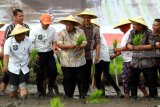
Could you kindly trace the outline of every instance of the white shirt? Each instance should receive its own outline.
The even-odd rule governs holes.
[[[104,61],[110,62],[110,58],[108,46],[106,41],[103,35],[104,34],[100,34],[101,41],[100,42],[100,48],[99,61],[103,60]],[[93,61],[94,63],[95,55],[96,51],[94,49],[93,56]]]
[[[26,36],[23,42],[22,40],[19,44],[15,39],[15,37],[11,37],[9,38],[5,41],[4,48],[4,53],[5,55],[9,55],[9,57],[8,70],[13,73],[18,75],[20,74],[20,70],[22,70],[23,74],[25,74],[29,72],[28,64],[29,62],[29,53],[30,53],[32,48],[32,44],[31,40],[27,37]]]
[[[126,62],[130,62],[132,59],[132,52],[128,51],[122,51],[121,53],[123,61]],[[129,29],[124,35],[122,38],[121,45],[121,47],[125,47],[128,40],[131,29]]]
[[[52,50],[52,42],[53,42],[55,41],[56,33],[54,29],[51,25],[45,30],[40,26],[42,25],[40,25],[37,27],[32,31],[31,30],[30,37],[32,40],[32,42],[34,46],[38,51],[39,52],[47,52]]]

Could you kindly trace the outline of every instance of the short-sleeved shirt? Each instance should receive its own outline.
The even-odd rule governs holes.
[[[32,47],[32,43],[30,39],[26,36],[24,40],[19,43],[15,40],[15,37],[10,37],[5,41],[4,48],[4,55],[9,55],[9,57],[8,70],[13,73],[18,75],[20,74],[20,70],[22,70],[23,74],[25,74],[29,72],[28,64],[29,62],[29,54],[31,51]]]
[[[140,69],[147,68],[155,66],[156,62],[155,63],[155,58],[151,56],[153,55],[149,54],[153,52],[154,51],[133,51],[133,54],[131,64],[132,67],[138,68]],[[142,40],[140,44],[141,45],[154,45],[154,39],[152,33],[152,31],[151,30],[147,28],[148,29],[145,29],[141,32],[140,33],[142,33],[143,37],[142,36]],[[131,30],[128,41],[129,44],[133,45],[132,41],[136,34],[137,34],[140,32],[136,32],[133,28],[133,30]]]
[[[130,51],[122,51],[121,54],[123,61],[124,62],[131,62],[132,58],[132,52]],[[121,47],[125,47],[127,43],[131,29],[129,29],[124,35],[122,38],[121,45]]]
[[[9,25],[8,25],[5,31],[5,33],[4,37],[3,42],[6,42],[4,41],[10,37],[9,35],[15,27],[15,25],[17,24],[13,23]],[[23,26],[29,29],[29,26],[27,24],[23,23]],[[26,32],[26,35],[29,36],[29,32],[30,31]]]
[[[156,49],[155,51],[156,55],[155,54],[156,61],[158,66],[160,66],[160,49]],[[155,42],[160,42],[160,34],[153,33],[153,35]]]
[[[110,58],[108,46],[102,33],[100,36],[101,39],[100,44],[100,48],[99,61],[104,60],[102,61],[110,62]],[[94,53],[96,51],[95,49]],[[93,59],[94,61],[94,58]]]
[[[96,45],[98,45],[99,44],[100,46],[100,32],[99,27],[98,27],[93,24],[90,25],[92,26],[86,27],[83,25],[80,26],[81,29],[83,29],[87,39],[87,47],[86,45],[85,50],[86,56],[85,54],[86,59],[92,59],[92,55],[93,53],[92,52],[95,48],[96,50]]]
[[[60,63],[62,67],[78,67],[82,66],[86,64],[85,54],[85,50],[83,49],[69,49],[67,50],[61,49],[60,54]],[[58,44],[69,45],[76,45],[77,38],[81,35],[84,35],[85,36],[84,32],[82,32],[84,31],[78,28],[77,28],[73,31],[75,32],[69,33],[67,33],[69,32],[65,29],[62,30],[59,34],[57,38],[57,42]],[[83,41],[82,44],[86,45],[87,43],[87,41]]]
[[[45,30],[40,26],[39,26],[32,30],[29,37],[31,38],[33,45],[38,51],[39,52],[48,52],[52,50],[52,43],[57,40],[55,40],[56,34],[55,30],[51,25]]]

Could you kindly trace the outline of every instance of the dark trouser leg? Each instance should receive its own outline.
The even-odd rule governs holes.
[[[5,95],[5,93],[7,86],[9,82],[9,74],[6,72],[5,72],[2,79],[2,86],[1,89],[2,87],[1,92],[0,94],[2,95]]]
[[[92,60],[86,60],[85,71],[85,76],[84,74],[85,81],[84,92],[85,90],[85,94],[86,96],[89,89],[89,87],[91,80],[90,75],[91,77],[91,70]]]
[[[131,97],[133,98],[137,98],[137,87],[139,82],[139,78],[141,71],[141,69],[139,69],[131,67],[129,77],[129,87],[131,91]]]
[[[81,99],[85,98],[84,88],[85,78],[84,80],[84,75],[85,69],[84,71],[84,66],[80,66],[82,67],[77,67],[74,72],[76,77],[76,81],[78,85],[79,93],[79,98]]]
[[[156,67],[155,74],[156,79],[157,78],[156,82],[156,86],[157,88],[158,86],[158,70],[160,75],[160,65],[157,65]],[[156,93],[157,97],[158,97],[158,91],[156,87]]]
[[[95,81],[97,89],[102,90],[103,91],[103,95],[105,95],[105,88],[103,83],[101,79],[102,71],[102,67],[101,63],[102,65],[101,61],[97,64],[95,64],[95,73],[94,78],[95,76]]]
[[[38,60],[37,65],[40,67],[36,68],[36,74],[37,88],[38,92],[42,93],[40,94],[45,94],[44,91],[44,84],[43,86],[44,78],[44,71],[46,60],[45,54],[43,53],[38,53],[39,57],[39,62]]]
[[[66,96],[69,97],[73,97],[73,95],[75,88],[75,81],[76,83],[75,78],[74,71],[72,67],[62,67],[63,75],[64,79],[63,77],[63,85],[65,93]]]
[[[111,84],[115,90],[116,92],[120,92],[120,90],[116,83],[109,72],[109,68],[110,62],[100,61],[100,63],[103,68],[103,70],[105,77]]]
[[[53,54],[53,52],[50,52],[48,56],[48,66],[49,70],[48,81],[49,79],[48,87],[49,91],[53,91],[53,89],[57,75],[58,75],[57,70],[56,64]]]
[[[156,91],[157,89],[156,82],[154,82],[158,79],[157,78],[155,74],[156,68],[154,67],[150,67],[152,68],[147,68],[143,69],[143,73],[145,80],[145,81],[149,87],[149,94],[151,98],[155,98],[157,95]]]

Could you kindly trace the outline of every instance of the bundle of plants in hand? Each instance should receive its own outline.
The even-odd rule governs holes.
[[[118,40],[119,39],[114,39],[113,43],[113,47],[116,48],[117,48]]]
[[[103,91],[101,90],[95,90],[91,95],[88,99],[87,97],[87,102],[85,103],[103,103],[109,101],[109,100],[103,97],[102,96]]]
[[[80,46],[83,42],[84,40],[85,42],[86,38],[84,35],[79,35],[76,42],[76,46]]]
[[[137,33],[139,34],[135,35],[132,41],[134,47],[135,46],[140,45],[141,41],[142,41],[142,37],[143,37],[142,33]]]
[[[50,107],[64,107],[64,106],[61,101],[59,97],[58,97],[51,99],[50,103]]]
[[[35,48],[34,47],[31,51],[30,56],[30,65],[32,68],[35,64],[38,53],[38,50]]]

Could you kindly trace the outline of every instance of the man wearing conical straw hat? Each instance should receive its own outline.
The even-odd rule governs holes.
[[[84,30],[87,40],[87,46],[85,48],[86,65],[85,68],[86,66],[85,71],[86,69],[85,75],[86,83],[85,88],[85,92],[86,96],[89,88],[89,85],[91,81],[90,76],[91,78],[91,67],[94,62],[94,64],[98,63],[99,58],[100,44],[100,31],[98,27],[93,24],[91,24],[91,19],[96,19],[97,17],[97,15],[93,13],[90,9],[85,9],[85,10],[77,15],[79,17],[83,19],[82,23],[80,27],[80,28]],[[94,58],[92,62],[93,50],[96,50],[95,60]]]
[[[156,98],[156,91],[157,89],[156,84],[157,78],[155,74],[156,70],[155,66],[156,62],[153,54],[152,53],[154,49],[155,48],[155,44],[153,38],[152,31],[149,29],[148,28],[146,23],[142,17],[137,17],[130,19],[133,25],[133,30],[130,31],[130,35],[128,39],[127,45],[125,46],[129,49],[127,50],[133,50],[133,54],[131,64],[129,79],[129,83],[128,83],[131,90],[131,98],[133,99],[137,99],[137,87],[140,77],[141,72],[142,72],[146,83],[148,84],[149,88],[149,96],[152,98]],[[144,46],[146,50],[148,47],[148,51],[143,51],[143,46]],[[137,39],[138,37],[140,41],[136,41]],[[138,51],[138,52],[136,51],[137,49]],[[152,50],[151,48],[152,46]],[[151,55],[152,54],[152,57]]]
[[[104,75],[104,77],[108,82],[110,82],[113,87],[117,93],[118,97],[124,97],[122,93],[121,92],[120,88],[119,88],[114,80],[111,75],[109,71],[110,63],[110,61],[109,50],[105,40],[104,36],[100,34],[101,39],[100,44],[100,51],[99,60],[98,64],[95,65],[95,76],[94,74],[97,89],[102,90],[103,90],[103,94],[101,94],[105,96],[105,88],[104,84],[101,79],[102,71]],[[93,24],[99,27],[100,27],[99,24],[98,25],[95,19],[92,19],[91,22]]]
[[[10,97],[17,97],[17,93],[18,87],[20,90],[20,96],[23,100],[24,99],[27,97],[28,93],[27,85],[29,77],[29,70],[28,66],[29,60],[29,52],[31,52],[32,44],[31,40],[26,36],[26,32],[27,32],[31,29],[26,28],[21,25],[17,24],[13,30],[10,35],[11,37],[7,39],[4,45],[4,57],[3,62],[4,66],[2,71],[4,72],[8,72],[10,79],[10,85],[11,83],[10,92]]]
[[[157,19],[154,19],[152,26],[153,34],[155,41],[158,46],[156,47],[159,49],[156,49],[156,61],[157,65],[156,63],[157,68],[156,66],[157,70],[156,75],[157,75],[158,70],[160,75],[160,43],[159,45],[160,41],[160,18],[155,18]],[[158,89],[157,91],[157,97],[158,95]]]
[[[44,81],[46,79],[45,74],[47,74],[48,84],[48,92],[47,94],[51,97],[55,96],[54,95],[54,91],[53,90],[55,83],[56,78],[58,74],[57,71],[56,63],[53,55],[54,53],[53,48],[55,44],[56,40],[56,32],[54,28],[50,25],[52,21],[51,18],[51,16],[47,13],[42,13],[40,17],[40,24],[34,29],[32,31],[30,35],[30,37],[34,46],[34,48],[36,48],[38,52],[39,59],[36,63],[36,71],[37,89],[37,97],[44,97],[46,94],[46,89]],[[46,68],[48,69],[45,69]]]
[[[81,99],[85,98],[84,93],[84,83],[85,81],[84,76],[85,70],[84,66],[86,63],[85,55],[85,51],[84,49],[87,43],[86,38],[86,37],[83,30],[76,27],[80,25],[80,23],[71,15],[67,17],[66,17],[59,22],[63,24],[67,27],[66,28],[62,30],[59,34],[57,41],[58,47],[59,48],[61,49],[60,54],[61,58],[60,59],[60,65],[61,63],[64,78],[63,80],[63,84],[66,97],[69,98],[73,97],[76,82],[78,84],[79,94],[79,98]],[[83,40],[82,39],[80,43],[80,38],[84,39]]]
[[[3,42],[6,42],[4,41],[10,37],[9,35],[12,31],[16,25],[16,24],[20,24],[20,25],[24,26],[29,29],[29,26],[23,22],[24,20],[24,14],[22,10],[20,9],[15,9],[15,11],[14,9],[12,13],[13,17],[13,23],[9,24],[6,29],[5,32],[5,33],[4,37]],[[2,81],[2,83],[1,87],[2,85],[1,90],[1,95],[5,95],[5,91],[7,87],[9,80],[9,75],[6,73],[4,73]],[[29,36],[29,32],[30,31],[26,32],[26,36]]]
[[[121,42],[121,48],[114,48],[114,51],[117,52],[121,51],[120,54],[119,53],[116,55],[114,56],[116,56],[120,55],[121,53],[123,61],[122,78],[123,87],[124,87],[125,98],[129,98],[130,95],[129,94],[130,92],[128,84],[128,78],[130,70],[130,63],[132,59],[132,52],[128,51],[122,51],[120,50],[122,49],[126,49],[126,44],[128,40],[130,31],[131,31],[131,21],[130,21],[126,19],[120,19],[118,23],[114,28],[114,29],[118,29],[119,28],[124,34],[124,35]],[[144,82],[145,81],[140,81],[139,86],[138,86],[143,93],[145,98],[147,95],[148,97],[148,93],[145,87]]]

